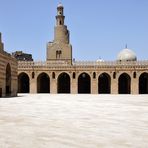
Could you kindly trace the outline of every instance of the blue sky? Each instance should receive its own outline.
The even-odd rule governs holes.
[[[66,0],[60,0],[64,6],[65,17],[65,24],[67,25],[70,32],[70,40],[73,47],[73,57],[77,60],[96,60],[100,58],[100,57],[105,60],[116,60],[117,55],[126,45],[136,53],[139,60],[143,60],[148,59],[148,0],[72,0],[74,1]],[[59,0],[0,0],[0,32],[2,32],[3,40],[5,47],[5,51],[12,52],[16,50],[23,50],[24,52],[31,53],[35,60],[46,60],[46,43],[53,40],[56,10]]]

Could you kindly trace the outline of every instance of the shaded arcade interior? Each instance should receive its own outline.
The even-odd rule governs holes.
[[[80,93],[82,93],[86,94],[84,93],[88,94],[91,93],[90,77],[87,73],[83,73],[79,75],[81,76],[78,77],[78,93],[82,94]]]
[[[144,73],[140,75],[139,80],[139,94],[148,94],[148,73]]]
[[[37,81],[37,92],[40,93],[50,93],[50,80],[49,76],[45,73],[42,73],[38,76]]]
[[[100,75],[98,79],[98,93],[101,94],[110,94],[111,90],[111,80],[110,76],[106,73],[104,73]]]
[[[71,85],[70,80],[70,76],[66,73],[61,73],[58,78],[58,83],[57,81],[58,85],[57,83],[57,89],[58,93],[70,93],[70,83]]]
[[[6,69],[6,96],[10,95],[11,93],[11,68],[9,63],[8,62]]]
[[[68,73],[64,72],[60,73],[56,79],[56,77],[55,72],[52,72],[52,81],[54,80],[57,85],[55,85],[57,90],[57,93],[71,93],[72,84],[71,79],[72,79],[77,82],[77,87],[76,85],[77,93],[80,94],[87,94],[91,93],[91,79],[90,75],[85,72],[81,73],[77,78],[75,73],[72,73],[71,77]],[[92,80],[97,82],[97,88],[98,94],[111,94],[111,84],[111,76],[107,73],[103,73],[101,74],[97,77],[95,73],[93,73],[92,78]],[[37,93],[50,93],[50,87],[51,83],[50,78],[48,74],[43,72],[37,76],[36,81]],[[126,73],[122,73],[118,78],[118,94],[131,94],[131,77],[130,75]],[[18,93],[29,93],[30,91],[30,77],[24,72],[23,72],[19,74],[18,79]],[[137,87],[139,92],[139,94],[148,94],[148,73],[144,72],[139,76],[138,81],[139,86]],[[6,70],[6,92],[8,95],[11,91],[11,69],[9,64],[8,63]],[[35,75],[33,72],[31,76],[33,80],[34,79],[35,79],[34,75]],[[137,78],[135,73],[133,73],[133,74],[133,79]],[[113,77],[114,79],[114,74]]]
[[[22,72],[24,73],[19,74],[18,79],[18,93],[29,93],[30,82],[29,81],[29,77],[26,73]]]
[[[118,82],[118,90],[119,92],[117,93],[122,94],[130,94],[131,92],[131,79],[129,75],[125,73],[124,73],[120,75]]]

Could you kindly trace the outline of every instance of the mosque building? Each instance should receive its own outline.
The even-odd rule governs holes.
[[[101,94],[148,94],[148,61],[137,61],[137,57],[135,53],[131,50],[127,48],[123,49],[118,55],[116,60],[108,62],[107,61],[99,60],[90,62],[86,61],[74,61],[72,55],[72,46],[70,43],[70,33],[66,26],[64,22],[65,17],[64,14],[64,8],[62,4],[59,4],[57,7],[56,24],[54,30],[54,38],[52,42],[48,42],[47,47],[47,56],[46,61],[42,62],[32,61],[25,61],[27,60],[18,61],[18,93],[49,93],[54,94],[61,93],[82,94],[80,93]]]

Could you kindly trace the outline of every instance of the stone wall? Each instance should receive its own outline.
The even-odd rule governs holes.
[[[16,59],[12,58],[10,54],[6,53],[5,51],[1,51],[0,54],[0,95],[4,97],[5,96],[16,96],[17,94],[17,63]],[[6,83],[7,79],[6,81],[7,71],[6,73],[7,66],[10,66],[10,77],[11,77],[9,81],[11,81],[10,83],[10,87],[9,85],[10,89],[9,92],[6,93],[6,87],[7,87],[6,85],[7,81]]]

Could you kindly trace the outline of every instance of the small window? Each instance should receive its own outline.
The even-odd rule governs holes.
[[[62,51],[61,50],[57,50],[56,53],[56,59],[60,59],[62,54]]]
[[[32,71],[32,79],[34,79],[35,75],[34,71],[33,73]]]
[[[133,78],[136,78],[136,72],[133,73]]]
[[[61,19],[60,21],[60,25],[62,25]]]
[[[55,79],[55,73],[53,71],[52,76],[52,78]]]
[[[113,75],[113,79],[116,79],[116,72],[114,72]]]
[[[76,75],[74,71],[73,74],[73,79],[75,79]]]
[[[93,73],[93,79],[97,78],[96,77],[96,73],[94,71]]]

